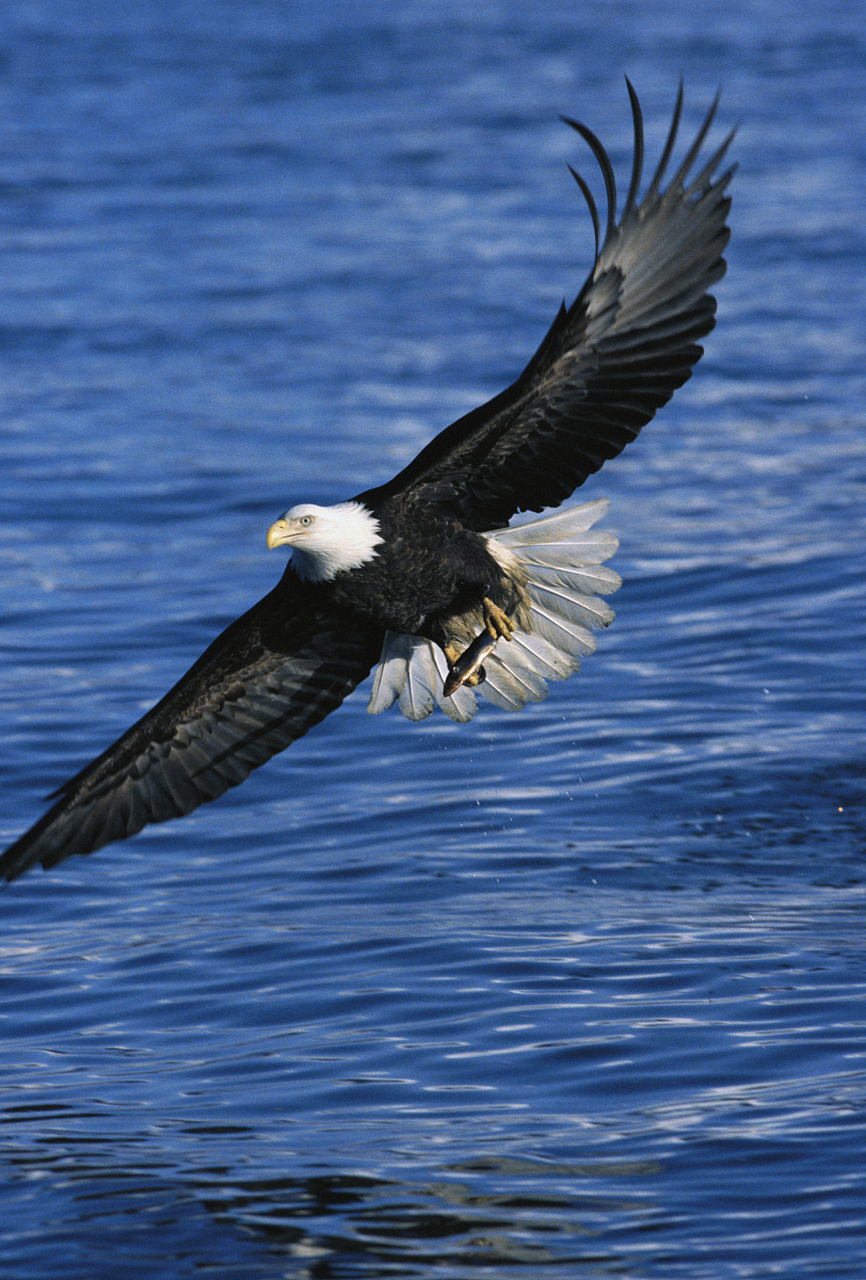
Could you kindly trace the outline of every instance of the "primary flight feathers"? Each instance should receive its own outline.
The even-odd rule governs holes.
[[[620,452],[690,375],[714,322],[715,301],[708,291],[723,275],[731,167],[719,173],[731,135],[705,159],[702,154],[715,103],[673,175],[666,178],[681,116],[682,90],[659,164],[642,196],[643,127],[637,96],[628,85],[634,123],[634,163],[620,217],[612,166],[603,145],[583,124],[567,121],[589,145],[601,170],[608,208],[603,228],[588,184],[575,172],[596,231],[596,260],[573,305],[561,309],[535,355],[512,386],[442,431],[391,481],[336,507],[296,506],[273,524],[268,545],[290,547],[290,561],[277,587],[219,636],[174,688],[117,742],[56,792],[53,807],[0,857],[0,873],[11,881],[37,862],[45,867],[132,835],[147,824],[182,815],[226,791],[333,711],[378,663],[368,710],[377,713],[395,702],[410,719],[423,718],[437,704],[457,721],[475,714],[475,689],[500,706],[516,708],[545,696],[547,680],[567,678],[594,647],[590,627],[609,624],[614,614],[600,596],[617,589],[619,577],[604,566],[617,541],[591,527],[605,509],[600,501],[508,529],[514,513],[556,507],[605,462]]]

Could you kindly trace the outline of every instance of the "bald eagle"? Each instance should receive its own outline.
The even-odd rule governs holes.
[[[322,720],[376,667],[368,710],[376,714],[396,702],[408,719],[421,719],[437,705],[458,722],[474,715],[476,691],[502,707],[517,708],[546,695],[546,680],[567,678],[595,645],[590,628],[609,623],[614,615],[603,599],[620,581],[605,564],[617,540],[592,528],[606,507],[601,500],[509,528],[515,513],[557,507],[608,460],[618,454],[688,378],[703,349],[698,343],[714,326],[715,300],[708,291],[724,275],[731,167],[719,174],[732,134],[706,158],[701,153],[716,110],[715,101],[675,173],[665,182],[682,112],[682,85],[660,161],[642,197],[643,127],[637,95],[628,83],[634,130],[634,156],[628,190],[619,220],[613,166],[600,141],[584,124],[564,118],[588,145],[600,168],[608,207],[603,231],[590,187],[572,168],[595,229],[595,260],[590,275],[571,307],[562,306],[532,359],[511,387],[440,432],[394,479],[335,506],[295,505],[270,527],[267,546],[290,548],[290,561],[275,588],[219,636],[185,675],[146,715],[51,797],[54,806],[0,857],[0,872],[10,881],[38,862],[45,868],[137,833],[144,825],[183,815],[220,795]]]

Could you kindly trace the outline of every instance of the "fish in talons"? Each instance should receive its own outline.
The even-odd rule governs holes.
[[[443,686],[444,697],[450,697],[463,685],[474,687],[486,680],[486,674],[482,664],[492,651],[501,637],[493,634],[486,628],[473,640],[467,648],[450,663],[449,670]],[[447,650],[446,655],[450,657]]]

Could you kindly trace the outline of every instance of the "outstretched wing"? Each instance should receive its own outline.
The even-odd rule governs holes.
[[[634,163],[622,217],[616,222],[617,196],[612,164],[602,144],[585,125],[566,120],[587,142],[603,172],[608,215],[602,244],[596,204],[584,179],[571,170],[589,206],[597,238],[594,268],[572,307],[561,309],[542,344],[518,380],[498,396],[445,429],[391,482],[359,498],[373,509],[393,497],[433,504],[457,514],[468,526],[481,530],[506,524],[515,512],[556,506],[629,442],[688,378],[703,349],[697,342],[714,327],[715,300],[707,291],[726,271],[722,253],[730,235],[725,223],[731,202],[725,192],[733,167],[715,177],[733,134],[693,173],[715,113],[714,102],[687,154],[663,190],[664,176],[675,144],[682,108],[682,86],[660,162],[639,204],[644,147],[642,118],[636,93],[627,81],[634,122]]]
[[[243,781],[250,772],[302,735],[337,707],[367,674],[380,653],[385,632],[354,619],[351,625],[288,569],[277,587],[219,636],[174,688],[105,752],[56,792],[57,801],[44,817],[0,857],[0,873],[10,881],[38,862],[47,868],[76,853],[88,853],[112,841],[131,836],[147,824],[181,816]]]

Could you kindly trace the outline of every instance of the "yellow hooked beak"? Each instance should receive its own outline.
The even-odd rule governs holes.
[[[267,530],[266,541],[268,549],[271,550],[281,545],[291,542],[292,534],[288,524],[284,518],[280,518]]]

